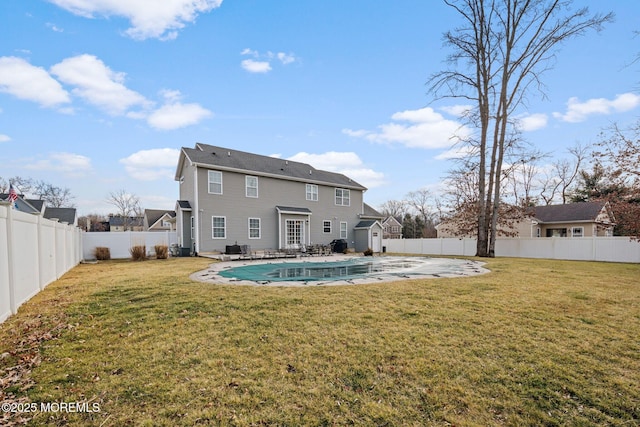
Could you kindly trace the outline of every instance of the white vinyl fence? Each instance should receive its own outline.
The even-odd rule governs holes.
[[[82,234],[83,246],[83,259],[87,260],[96,258],[94,252],[96,247],[105,247],[109,248],[111,258],[115,259],[131,257],[130,250],[133,246],[146,246],[147,254],[154,255],[154,245],[163,245],[170,246],[177,243],[177,232],[162,231],[150,232],[128,232],[87,232]]]
[[[82,259],[81,232],[77,227],[46,219],[41,216],[22,212],[11,208],[9,203],[0,202],[0,323],[17,312],[18,307],[79,263]]]
[[[582,237],[578,238],[510,238],[496,239],[495,256],[504,257],[543,258],[565,260],[577,260],[640,263],[640,242],[631,240],[627,237]],[[474,256],[476,252],[476,240],[468,238],[437,238],[433,239],[383,239],[383,245],[387,252],[433,255],[447,255]]]

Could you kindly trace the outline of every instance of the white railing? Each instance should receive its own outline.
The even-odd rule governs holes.
[[[81,231],[77,227],[46,219],[41,216],[22,212],[11,208],[9,203],[0,202],[0,323],[16,312],[18,308],[25,302],[79,263],[82,258],[82,248]]]
[[[82,234],[83,244],[83,258],[87,260],[96,258],[94,252],[96,247],[105,247],[109,248],[111,258],[115,259],[131,257],[130,250],[133,246],[146,246],[147,254],[154,255],[154,245],[165,245],[170,247],[173,244],[177,243],[177,232],[164,231],[148,232],[136,232],[128,231],[126,232],[87,232]]]
[[[624,237],[581,237],[579,238],[505,238],[496,240],[495,255],[501,257],[543,258],[565,260],[575,260],[640,263],[640,242]],[[476,240],[468,238],[437,238],[433,239],[383,239],[383,245],[387,252],[432,255],[448,255],[473,256],[476,252]]]

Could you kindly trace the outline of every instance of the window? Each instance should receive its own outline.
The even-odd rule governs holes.
[[[332,224],[330,220],[324,220],[323,223],[323,233],[331,233],[332,225],[330,224]]]
[[[318,201],[318,186],[313,184],[306,184],[306,200],[311,201]]]
[[[191,239],[193,240],[195,236],[195,223],[194,216],[191,216],[190,219]]]
[[[346,239],[348,238],[347,227],[347,222],[340,222],[340,238],[342,239]]]
[[[335,188],[335,204],[341,206],[350,206],[350,190],[346,189]]]
[[[223,194],[222,176],[222,172],[216,171],[208,171],[208,192],[211,194]]]
[[[212,216],[212,238],[217,239],[222,239],[226,238],[226,217],[222,217]]]
[[[249,218],[248,221],[249,239],[260,239],[261,237],[261,231],[260,218]]]
[[[572,227],[571,233],[572,231],[572,237],[583,237],[583,227]]]
[[[254,176],[247,176],[245,177],[246,189],[246,197],[258,198],[258,178]]]

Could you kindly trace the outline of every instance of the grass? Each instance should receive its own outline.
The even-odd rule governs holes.
[[[0,327],[0,379],[10,377],[12,367],[27,361],[20,378],[4,388],[5,399],[27,402],[86,402],[99,404],[99,413],[37,412],[23,415],[30,425],[101,426],[250,425],[507,426],[569,425],[586,426],[632,426],[640,422],[640,265],[518,259],[489,259],[490,274],[466,278],[418,280],[356,286],[292,288],[238,287],[190,282],[188,274],[207,267],[209,261],[193,257],[144,262],[110,261],[76,267],[31,300]]]

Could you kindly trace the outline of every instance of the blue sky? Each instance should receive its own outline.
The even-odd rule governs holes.
[[[0,178],[29,177],[70,189],[80,214],[115,212],[106,201],[110,193],[123,189],[140,197],[144,208],[172,209],[178,196],[178,183],[173,180],[179,149],[199,142],[312,163],[315,167],[344,173],[369,188],[364,199],[374,207],[423,187],[437,189],[452,163],[446,159],[450,146],[449,137],[460,125],[455,100],[436,101],[426,93],[428,76],[446,67],[442,33],[459,25],[458,16],[441,1],[399,0],[391,2],[349,1],[180,0],[157,2],[141,0],[1,0],[0,13]],[[617,18],[602,31],[567,42],[558,53],[554,67],[544,75],[547,99],[534,95],[519,113],[526,126],[525,139],[556,158],[563,157],[567,146],[597,142],[599,133],[613,122],[630,123],[640,115],[640,65],[631,63],[640,50],[639,25],[640,1],[616,0],[610,2],[576,1],[596,12],[614,11]]]

